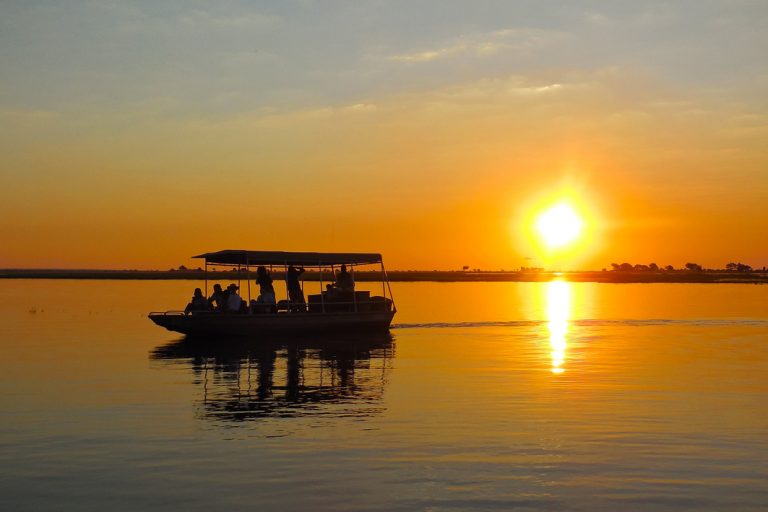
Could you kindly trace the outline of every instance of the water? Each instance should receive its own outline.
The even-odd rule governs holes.
[[[332,341],[315,339],[217,345],[186,342],[146,320],[147,311],[183,307],[195,283],[163,282],[0,280],[0,509],[7,510],[361,510],[766,510],[768,506],[768,287],[751,285],[619,285],[575,283],[392,283],[398,311],[391,336]]]

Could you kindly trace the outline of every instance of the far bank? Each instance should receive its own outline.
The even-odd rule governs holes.
[[[407,271],[396,270],[387,272],[390,282],[543,282],[559,279],[575,282],[629,283],[736,283],[759,284],[768,283],[768,273],[760,272],[731,272],[709,271],[694,272],[682,270],[654,272],[622,271],[529,272],[513,271]],[[0,279],[74,279],[131,280],[204,280],[206,276],[203,270],[93,270],[47,269],[0,269]],[[209,281],[228,281],[254,279],[255,272],[235,271],[209,271],[207,277]],[[377,271],[355,271],[355,280],[362,282],[381,280],[381,273]],[[319,281],[320,275],[316,272],[308,272],[304,275],[305,281]],[[275,279],[284,279],[283,271],[275,269],[272,273]],[[329,273],[324,273],[323,280],[329,280]]]

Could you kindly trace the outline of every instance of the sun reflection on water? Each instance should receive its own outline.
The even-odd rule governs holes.
[[[564,281],[551,281],[547,285],[547,311],[548,327],[550,334],[550,341],[552,364],[552,373],[557,374],[564,372],[563,366],[565,361],[567,342],[567,334],[569,326],[569,321],[571,309],[571,293],[570,284]]]

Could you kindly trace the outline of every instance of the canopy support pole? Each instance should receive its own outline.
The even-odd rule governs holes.
[[[323,287],[323,268],[321,264],[319,263],[318,265],[319,269],[320,283],[320,288],[321,306],[321,310],[324,314],[325,312],[324,296]]]
[[[393,295],[391,289],[391,288],[388,277],[385,270],[384,271],[384,276],[386,280],[387,287],[389,291],[390,297],[391,302],[392,300],[392,307],[393,311],[397,312],[396,308]],[[382,262],[382,269],[384,269],[383,263],[383,259]]]
[[[290,304],[290,297],[288,287],[287,276],[288,278],[288,267],[287,263],[284,263],[284,278],[286,286],[286,298],[289,302]],[[289,307],[289,311],[291,310]]]
[[[381,280],[382,286],[382,293],[385,299],[386,299],[386,291],[385,272],[384,268],[383,259],[380,263],[381,269],[381,274],[382,282]]]
[[[250,308],[251,294],[250,274],[249,265],[249,259],[246,259],[246,279],[247,283],[248,297],[249,306]]]

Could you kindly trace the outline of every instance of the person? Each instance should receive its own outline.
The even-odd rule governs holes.
[[[195,288],[193,296],[190,303],[189,302],[185,309],[185,314],[189,314],[195,312],[203,311],[207,311],[211,308],[209,302],[204,296],[200,288]]]
[[[226,295],[222,288],[220,284],[216,283],[213,287],[213,292],[208,301],[209,301],[210,309],[214,309],[216,311],[223,311],[225,308],[226,299]]]
[[[232,313],[239,313],[241,309],[242,304],[242,300],[237,291],[240,288],[234,284],[230,284],[227,289],[228,293],[226,301],[226,311]]]
[[[346,265],[342,264],[340,271],[338,274],[337,273],[335,286],[339,291],[344,292],[354,292],[355,285],[353,276],[347,271]]]
[[[290,265],[286,274],[286,283],[289,299],[292,305],[305,305],[305,300],[302,288],[301,289],[300,277],[306,270],[302,267],[297,267]]]
[[[267,309],[271,311],[276,304],[276,298],[273,284],[273,280],[271,276],[264,266],[259,266],[257,269],[257,274],[256,281],[260,288],[260,294],[257,299],[257,303],[264,304],[271,306]]]

